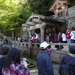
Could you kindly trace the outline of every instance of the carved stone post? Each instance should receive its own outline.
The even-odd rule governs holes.
[[[41,42],[45,41],[44,40],[44,28],[46,24],[44,23],[42,23],[42,25],[40,29],[41,33],[40,31],[41,35]]]
[[[31,33],[31,32],[29,29],[29,49],[31,45],[30,37]]]
[[[66,4],[65,11],[65,16],[68,16],[68,6]]]
[[[44,40],[44,28],[41,28],[41,42],[45,41]]]

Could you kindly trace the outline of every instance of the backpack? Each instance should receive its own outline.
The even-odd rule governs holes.
[[[59,70],[59,74],[62,75],[69,75],[69,64],[67,63],[73,58],[69,58],[71,59],[67,62],[68,61],[66,61],[62,63],[60,63]]]
[[[69,66],[67,62],[63,63],[61,63],[59,69],[59,74],[62,75],[69,75]]]

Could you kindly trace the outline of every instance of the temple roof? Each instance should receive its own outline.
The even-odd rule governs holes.
[[[68,4],[68,0],[55,0],[55,1],[50,8],[49,11],[53,11],[54,7],[55,9],[56,4],[61,3],[67,4],[68,6],[69,2]]]
[[[41,15],[33,13],[31,15],[26,22],[27,23],[22,24],[23,27],[25,27],[29,28],[37,25],[38,24],[42,24],[40,23],[48,21],[49,23],[49,21],[60,22],[64,22],[64,20],[60,19],[55,18],[57,19],[53,18],[53,16],[48,17],[48,16]]]

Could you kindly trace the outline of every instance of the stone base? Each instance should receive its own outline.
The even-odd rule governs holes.
[[[59,63],[61,62],[61,59],[64,55],[69,53],[69,51],[57,50],[52,50],[51,56],[52,60],[53,61]]]
[[[60,50],[52,49],[51,56],[52,61],[59,63],[60,63],[61,59],[63,56],[64,55],[69,53],[69,51],[67,50]],[[36,59],[38,52],[39,54],[40,50],[39,47],[35,46],[31,46],[29,50],[29,47],[25,47],[23,48],[22,46],[21,51],[21,53],[22,51],[24,55],[24,53],[30,56],[31,57],[35,57]]]

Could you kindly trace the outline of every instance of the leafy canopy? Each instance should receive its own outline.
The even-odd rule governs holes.
[[[17,10],[19,9],[21,5],[19,4],[20,0],[0,0],[0,28],[1,32],[3,28],[5,31],[6,29],[10,29],[16,26],[16,27],[19,26],[20,17],[19,19],[20,12]]]
[[[50,6],[51,6],[54,1],[55,0],[27,0],[28,4],[29,4],[30,8],[32,11],[33,12],[39,14],[46,15],[49,16],[47,15],[52,15],[51,11],[50,13],[49,10]]]

